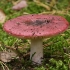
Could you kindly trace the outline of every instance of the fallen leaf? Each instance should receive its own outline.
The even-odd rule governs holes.
[[[19,10],[23,8],[27,7],[27,1],[25,0],[23,0],[19,2],[13,2],[14,6],[11,8],[14,10]]]
[[[0,54],[0,60],[4,62],[10,62],[12,59],[17,58],[17,54],[13,51],[12,50],[10,51],[1,51]]]
[[[0,23],[4,23],[6,19],[6,16],[4,12],[0,9]]]

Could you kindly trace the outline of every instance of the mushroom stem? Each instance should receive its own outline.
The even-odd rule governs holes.
[[[36,63],[41,64],[43,56],[43,52],[42,41],[41,39],[32,39],[31,42],[31,47],[30,58],[32,61]]]

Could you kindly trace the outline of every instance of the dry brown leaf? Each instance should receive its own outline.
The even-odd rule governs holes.
[[[0,9],[0,23],[4,23],[6,19],[6,16],[4,12]]]
[[[0,54],[0,60],[4,62],[10,62],[12,59],[17,58],[17,54],[13,51],[11,49],[10,53],[9,51],[1,51]]]

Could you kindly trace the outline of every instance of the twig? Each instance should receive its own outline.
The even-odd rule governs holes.
[[[59,14],[66,15],[70,16],[70,13],[65,11],[56,10],[52,10],[54,11],[43,12],[39,14]]]
[[[52,7],[56,4],[56,0],[52,0],[50,3],[51,8]]]
[[[5,67],[7,68],[7,70],[9,70],[8,66],[4,63],[2,61],[0,61],[1,64],[3,69],[3,70],[5,70]],[[3,66],[3,65],[5,65]],[[6,66],[4,67],[4,66]]]
[[[49,6],[44,4],[41,2],[37,0],[34,0],[34,1],[36,4],[41,6],[45,8],[49,11],[50,11],[50,7]]]

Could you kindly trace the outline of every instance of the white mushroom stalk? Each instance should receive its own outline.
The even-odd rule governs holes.
[[[42,40],[37,38],[38,39],[32,39],[31,42],[31,46],[30,59],[34,62],[32,63],[36,63],[41,64],[42,62],[43,55],[43,51]]]

